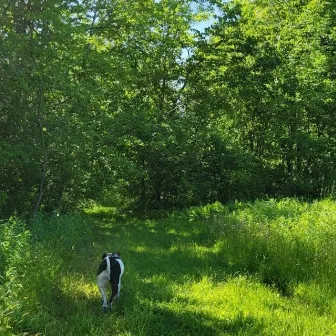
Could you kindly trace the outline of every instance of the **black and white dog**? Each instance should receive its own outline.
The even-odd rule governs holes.
[[[102,260],[99,266],[97,278],[97,282],[100,292],[102,296],[103,304],[102,308],[105,313],[109,308],[112,309],[112,303],[114,299],[119,297],[120,293],[121,281],[121,277],[124,271],[124,265],[120,257],[120,252],[114,252],[110,253],[103,253]],[[106,288],[109,281],[112,287],[112,292],[109,301],[107,301]]]

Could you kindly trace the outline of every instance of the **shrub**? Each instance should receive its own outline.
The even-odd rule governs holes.
[[[24,298],[22,294],[23,283],[31,258],[30,234],[27,230],[23,222],[17,218],[13,217],[8,220],[0,222],[0,335],[10,335],[10,332],[12,321],[16,321],[20,320],[21,310]]]

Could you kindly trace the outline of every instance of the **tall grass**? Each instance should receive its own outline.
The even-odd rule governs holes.
[[[0,252],[0,335],[56,335],[236,335],[336,335],[336,286],[334,276],[336,256],[335,236],[336,232],[336,203],[328,199],[311,204],[292,199],[280,200],[258,201],[252,204],[236,203],[225,206],[218,203],[169,214],[166,218],[141,220],[116,218],[114,209],[100,208],[89,209],[85,215],[39,217],[26,225],[16,218],[0,224],[1,247]],[[121,296],[112,314],[104,314],[100,312],[101,301],[95,282],[96,269],[102,252],[120,250],[126,266]]]
[[[255,275],[264,283],[274,286],[286,295],[292,295],[297,283],[314,281],[324,287],[329,287],[332,291],[336,290],[335,274],[336,264],[336,205],[334,201],[328,200],[321,201],[311,204],[300,202],[294,199],[287,199],[279,201],[271,200],[267,202],[263,201],[258,201],[252,204],[243,204],[237,203],[228,207],[216,204],[203,208],[192,209],[189,213],[190,220],[206,218],[211,242],[217,241],[218,252],[227,268],[234,272]]]
[[[31,251],[29,242],[30,234],[25,228],[23,222],[14,218],[12,218],[7,221],[1,221],[0,224],[0,335],[6,336],[11,334],[12,326],[21,321],[20,310],[22,306],[22,288],[25,275],[27,271],[27,264],[22,261],[29,261]]]

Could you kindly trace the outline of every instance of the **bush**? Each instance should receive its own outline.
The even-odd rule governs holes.
[[[13,335],[12,331],[23,333],[32,328],[40,330],[42,320],[48,321],[50,317],[48,311],[40,311],[41,302],[53,302],[59,291],[59,280],[67,266],[67,261],[74,258],[74,256],[87,251],[86,239],[90,239],[92,232],[87,222],[79,215],[70,215],[60,216],[56,215],[50,216],[39,215],[27,225],[17,218],[13,217],[9,220],[0,222],[0,335],[8,336]]]
[[[22,294],[23,283],[31,258],[30,234],[27,230],[23,222],[17,218],[14,217],[8,220],[0,222],[0,335],[11,335],[10,326],[12,324],[12,320],[16,321],[20,320],[21,313],[24,297]]]

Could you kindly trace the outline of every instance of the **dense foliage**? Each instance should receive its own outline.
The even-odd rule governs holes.
[[[336,42],[336,4],[326,0],[257,1],[241,0],[224,1],[80,0],[0,0],[0,207],[3,218],[15,212],[32,214],[37,212],[67,209],[89,198],[109,205],[121,199],[123,205],[132,203],[142,209],[178,206],[272,195],[318,196],[332,193],[336,174],[335,54]],[[196,23],[214,14],[213,24],[203,32],[196,29]]]

